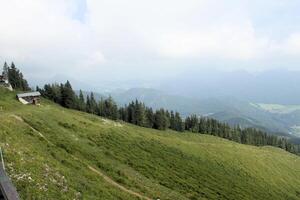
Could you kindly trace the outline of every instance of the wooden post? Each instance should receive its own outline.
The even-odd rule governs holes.
[[[5,171],[5,166],[3,157],[2,148],[0,147],[1,163],[2,163],[3,170]]]

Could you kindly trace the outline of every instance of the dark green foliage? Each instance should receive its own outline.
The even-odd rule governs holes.
[[[149,128],[153,128],[154,126],[155,119],[154,114],[152,108],[148,108],[147,106],[145,111],[146,117],[146,121],[145,126]]]
[[[67,108],[74,108],[78,107],[76,105],[76,101],[75,92],[73,90],[71,85],[69,81],[68,81],[63,85],[61,87],[61,105]]]
[[[199,132],[199,121],[197,116],[195,115],[191,115],[191,116],[186,118],[185,123],[185,129],[190,131],[193,132]]]
[[[99,103],[98,104],[98,115],[104,117],[114,120],[120,119],[119,118],[119,113],[117,105],[112,98],[112,97],[107,98],[109,99],[101,99]]]
[[[80,91],[78,101],[78,110],[83,111],[87,110],[86,109],[86,106],[84,96],[81,90]]]
[[[165,130],[167,129],[169,124],[168,120],[168,116],[167,116],[165,111],[164,109],[160,109],[155,112],[154,119],[154,128],[158,129],[159,130]]]
[[[86,110],[88,113],[97,114],[98,109],[97,106],[98,106],[94,97],[93,91],[90,95],[91,96],[87,96],[87,99]]]
[[[7,63],[5,61],[3,68],[2,77],[3,75],[6,79],[10,78],[8,76],[9,71],[9,67]]]
[[[8,66],[6,62],[5,63],[3,69],[3,73],[2,75],[8,78],[9,82],[11,85],[13,89],[17,90],[26,91],[30,91],[30,89],[28,83],[26,79],[24,79],[23,75],[20,71],[19,68],[18,70],[13,62],[10,67]]]
[[[49,85],[51,84],[46,84],[45,86],[44,84],[44,89],[41,89],[37,87],[37,91],[39,91],[43,96],[48,98],[48,99],[52,100],[56,103],[62,104],[61,103],[61,87],[63,87],[57,84],[55,84]]]

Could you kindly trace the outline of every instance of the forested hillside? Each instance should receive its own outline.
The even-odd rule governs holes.
[[[150,107],[145,106],[145,104],[136,100],[123,107],[118,107],[112,97],[102,98],[98,101],[96,99],[93,92],[85,96],[81,90],[77,96],[69,81],[64,84],[47,84],[42,88],[37,88],[45,98],[49,99],[67,108],[75,109],[114,120],[120,120],[139,126],[161,130],[171,129],[179,132],[188,131],[195,133],[214,135],[244,144],[249,144],[259,146],[269,145],[281,148],[293,153],[299,153],[300,149],[298,145],[290,143],[287,138],[272,135],[255,128],[242,128],[238,125],[232,127],[225,123],[220,122],[212,118],[203,117],[199,117],[193,114],[183,119],[177,111],[170,111],[163,108],[155,110]]]
[[[209,97],[208,93],[202,93],[201,98],[182,96],[182,94],[176,95],[158,90],[147,88],[133,88],[126,90],[118,90],[108,93],[94,93],[95,99],[98,100],[111,95],[118,105],[122,106],[136,99],[141,102],[154,109],[164,108],[170,110],[176,110],[184,117],[194,114],[201,116],[208,116],[217,120],[228,124],[232,126],[239,126],[242,128],[254,127],[271,133],[276,135],[290,137],[296,137],[300,134],[297,128],[300,124],[300,117],[296,109],[300,107],[296,105],[273,105],[275,106],[283,108],[287,107],[287,112],[275,112],[269,109],[273,104],[263,104],[242,100],[243,97],[236,98],[229,96]],[[88,92],[84,92],[85,96],[91,94]],[[224,87],[220,87],[221,90]]]

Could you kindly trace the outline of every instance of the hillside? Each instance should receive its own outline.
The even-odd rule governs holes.
[[[179,133],[171,131],[161,131],[143,128],[120,122],[111,121],[95,116],[63,108],[43,99],[42,106],[24,106],[15,100],[15,94],[4,90],[0,89],[0,144],[4,151],[4,156],[7,171],[20,194],[23,199],[150,199],[158,198],[165,199],[267,199],[300,199],[300,157],[272,147],[257,147],[239,144],[212,136],[187,133]]]

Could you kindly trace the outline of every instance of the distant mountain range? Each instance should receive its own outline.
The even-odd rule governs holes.
[[[172,80],[168,80],[161,84],[160,89],[170,93],[186,96],[201,98],[212,97],[229,96],[251,102],[257,102],[271,104],[300,105],[300,71],[277,70],[267,71],[255,74],[253,74],[243,71],[234,71],[227,72],[198,70],[198,71],[186,72]]]

